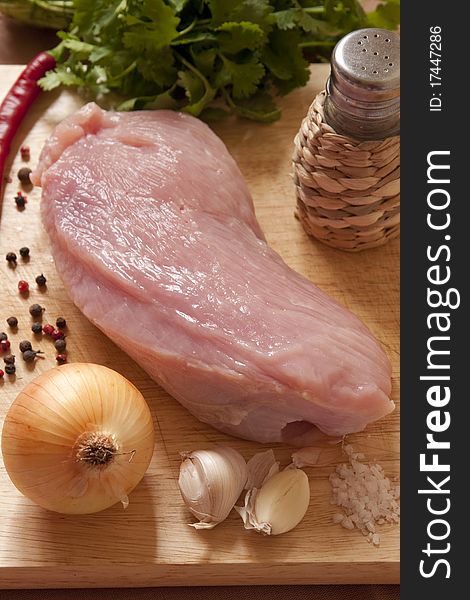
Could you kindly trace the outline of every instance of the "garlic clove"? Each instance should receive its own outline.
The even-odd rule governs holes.
[[[303,518],[308,508],[310,500],[310,489],[307,475],[302,470],[291,467],[274,475],[264,483],[260,490],[249,490],[245,498],[245,507],[236,507],[243,520],[246,529],[254,529],[259,532],[270,535],[278,535],[289,531],[298,525]]]
[[[270,449],[256,454],[247,462],[248,476],[247,481],[245,485],[245,489],[260,488],[266,480],[279,471],[279,462],[275,460],[274,450]]]
[[[245,460],[236,450],[226,447],[218,447],[210,450],[201,450],[182,454],[183,460],[180,469],[178,484],[184,501],[191,513],[200,520],[198,522],[190,525],[197,529],[209,529],[226,519],[243,490],[247,477],[247,468]]]

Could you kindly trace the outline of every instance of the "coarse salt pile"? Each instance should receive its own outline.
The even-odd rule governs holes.
[[[377,464],[367,464],[359,462],[365,458],[363,454],[355,453],[351,445],[347,445],[344,449],[349,458],[349,462],[338,465],[335,471],[331,474],[329,479],[333,490],[331,503],[343,508],[344,513],[338,513],[333,516],[333,521],[340,524],[347,529],[357,528],[367,537],[368,541],[378,546],[380,542],[380,536],[376,531],[376,525],[399,522],[400,509],[398,501],[400,494],[400,486],[394,486],[390,480],[385,475],[381,466]]]

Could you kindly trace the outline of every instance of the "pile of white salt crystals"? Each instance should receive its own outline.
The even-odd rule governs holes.
[[[368,464],[361,462],[365,458],[363,454],[354,452],[352,445],[348,445],[343,448],[350,461],[339,465],[329,478],[332,488],[332,503],[342,508],[345,513],[336,513],[333,517],[333,521],[340,524],[347,529],[357,528],[367,537],[368,541],[377,546],[380,544],[380,536],[376,531],[376,525],[381,525],[387,523],[395,523],[399,522],[400,509],[398,501],[400,494],[400,488],[392,483],[385,475],[381,466],[376,464]]]

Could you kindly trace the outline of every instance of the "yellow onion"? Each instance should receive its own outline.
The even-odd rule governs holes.
[[[54,368],[38,376],[21,391],[7,412],[2,433],[2,451],[5,467],[14,485],[27,497],[42,507],[56,512],[81,514],[98,512],[120,501],[125,508],[128,503],[128,495],[141,480],[151,460],[154,444],[154,432],[151,414],[142,394],[123,376],[103,366],[85,363],[73,363]]]

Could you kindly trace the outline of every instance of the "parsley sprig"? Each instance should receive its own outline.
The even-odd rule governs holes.
[[[59,31],[60,44],[52,51],[57,60],[57,67],[39,82],[47,91],[61,85],[79,87],[101,103],[107,98],[120,110],[167,108],[178,109],[209,120],[232,113],[256,120],[270,123],[281,115],[275,101],[276,94],[285,94],[307,82],[309,74],[305,52],[314,50],[316,56],[328,56],[337,40],[353,29],[370,26],[396,27],[399,20],[399,0],[386,0],[372,13],[366,14],[356,0],[74,0],[74,15],[68,31]]]

